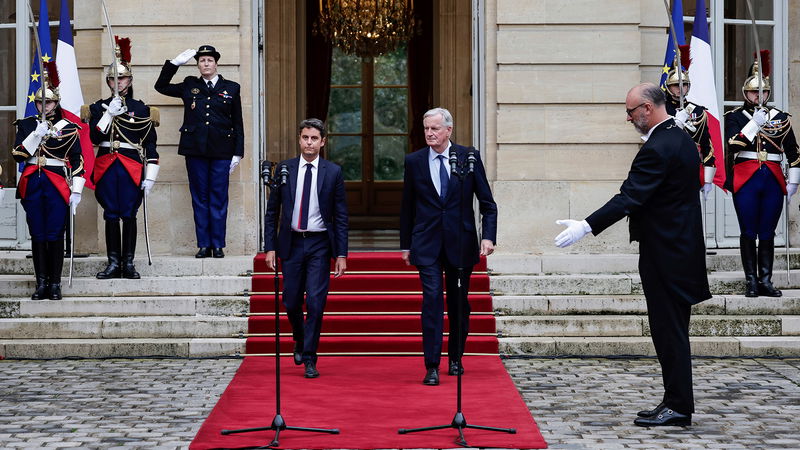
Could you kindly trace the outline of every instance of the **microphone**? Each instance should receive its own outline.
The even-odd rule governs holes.
[[[265,184],[269,183],[272,172],[272,168],[273,168],[275,163],[267,160],[263,160],[260,166],[261,170],[260,171],[260,176]]]
[[[474,165],[476,161],[476,159],[475,155],[473,151],[469,151],[467,158],[468,166],[468,173],[474,173]]]
[[[450,154],[449,158],[449,162],[451,169],[451,174],[454,175],[458,175],[457,164],[457,156],[455,151],[451,151]]]
[[[280,184],[283,185],[287,184],[287,182],[289,174],[288,167],[284,164],[282,165],[281,165],[279,174],[280,176]]]

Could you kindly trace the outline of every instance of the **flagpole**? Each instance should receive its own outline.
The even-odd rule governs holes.
[[[674,47],[675,55],[673,64],[675,65],[677,72],[679,84],[680,96],[679,94],[680,109],[684,109],[684,90],[683,73],[681,65],[681,61],[680,46],[678,42],[675,26],[669,6],[668,0],[664,0],[664,4],[668,15],[670,30],[670,34],[672,38]]]
[[[31,22],[35,28],[34,37],[40,69],[40,76],[42,77],[41,86],[41,90],[42,94],[40,102],[41,102],[41,108],[39,112],[41,122],[45,122],[46,118],[45,97],[45,91],[47,87],[47,79],[44,68],[42,51],[38,31],[39,24],[35,20],[33,11],[29,0],[27,4]]]

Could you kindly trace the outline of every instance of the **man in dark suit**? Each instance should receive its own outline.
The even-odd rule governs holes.
[[[224,254],[228,200],[229,175],[234,171],[243,156],[244,142],[243,124],[239,84],[223,78],[217,71],[217,63],[221,55],[211,45],[203,45],[198,50],[188,49],[171,60],[166,61],[156,82],[155,89],[161,94],[182,99],[184,104],[184,120],[182,125],[178,153],[185,156],[193,208],[197,242],[199,250],[195,256],[199,258],[213,257],[222,258]],[[201,77],[188,76],[181,83],[173,84],[169,83],[180,66],[188,62],[193,56],[196,60]]]
[[[423,380],[424,385],[439,385],[438,371],[442,346],[444,298],[442,276],[444,270],[449,324],[448,354],[450,375],[457,375],[464,370],[461,361],[468,332],[470,308],[467,299],[471,271],[481,256],[490,255],[494,250],[497,225],[497,210],[478,150],[450,143],[453,121],[450,112],[442,108],[434,108],[423,115],[424,133],[428,146],[406,156],[401,212],[400,237],[403,261],[417,266],[423,287],[422,324],[424,359],[426,374]],[[473,195],[478,199],[482,221],[480,245],[474,218]],[[464,270],[461,281],[461,298],[457,296],[459,268]]]
[[[293,332],[295,365],[305,364],[305,378],[315,378],[319,376],[316,366],[322,320],[330,279],[330,260],[335,254],[335,278],[345,274],[348,248],[348,220],[343,173],[340,166],[321,158],[319,154],[326,141],[327,132],[321,120],[312,118],[301,121],[298,131],[301,156],[280,163],[277,170],[281,185],[269,195],[265,217],[265,240],[266,262],[269,269],[274,271],[277,257],[281,260],[283,276],[283,301]],[[304,322],[303,315],[303,302],[304,292],[307,312]]]
[[[644,83],[631,88],[626,99],[627,118],[642,135],[645,142],[635,157],[627,178],[623,183],[618,194],[584,220],[558,220],[558,224],[568,226],[555,239],[557,247],[565,247],[574,243],[590,232],[596,235],[628,215],[631,241],[639,240],[639,270],[647,304],[650,332],[661,367],[665,391],[662,402],[654,410],[640,411],[634,423],[639,426],[689,426],[694,411],[689,334],[691,306],[711,297],[707,280],[697,169],[700,162],[697,147],[687,133],[680,129],[666,111],[664,92],[652,83]]]

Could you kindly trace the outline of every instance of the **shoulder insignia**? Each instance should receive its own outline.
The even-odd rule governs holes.
[[[91,117],[90,106],[91,105],[85,104],[81,106],[80,112],[80,116],[81,120],[87,123],[88,123]]]
[[[152,106],[148,109],[150,109],[150,119],[155,127],[158,127],[160,123],[160,111],[158,107],[152,107]]]

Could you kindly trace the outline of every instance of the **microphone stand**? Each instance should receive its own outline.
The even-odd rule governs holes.
[[[328,429],[288,426],[280,412],[281,403],[280,388],[281,373],[280,368],[280,343],[279,290],[280,285],[279,279],[277,256],[274,267],[274,321],[275,335],[275,386],[276,410],[275,415],[270,426],[229,430],[225,429],[221,430],[222,435],[272,430],[276,432],[273,440],[268,445],[251,448],[276,448],[279,444],[279,438],[281,431],[286,430],[339,434],[339,429]],[[278,179],[274,175],[275,162],[265,161],[261,162],[261,175],[264,185],[270,189],[272,195],[276,195],[281,186],[285,184],[288,173],[284,165]]]
[[[450,424],[408,429],[400,428],[397,433],[402,434],[451,428],[457,429],[459,435],[455,442],[461,447],[470,447],[465,439],[463,430],[468,428],[517,434],[515,428],[505,428],[468,424],[462,410],[462,378],[463,368],[462,359],[465,348],[465,342],[462,317],[463,313],[463,303],[467,301],[468,292],[464,292],[462,284],[464,277],[464,269],[461,263],[463,255],[462,233],[458,232],[457,247],[459,257],[458,278],[457,283],[455,328],[457,336],[456,351],[458,369],[457,378],[456,412]],[[463,161],[459,164],[455,153],[456,149],[451,146],[451,174],[456,176],[460,182],[459,187],[459,225],[463,223],[463,210],[462,206],[464,199],[463,181],[469,175],[474,175],[474,164],[476,160],[474,154],[475,149],[470,147],[467,159],[469,167],[464,167]],[[453,333],[450,333],[448,344],[449,349],[454,344]],[[449,317],[450,328],[453,329],[454,317]]]

